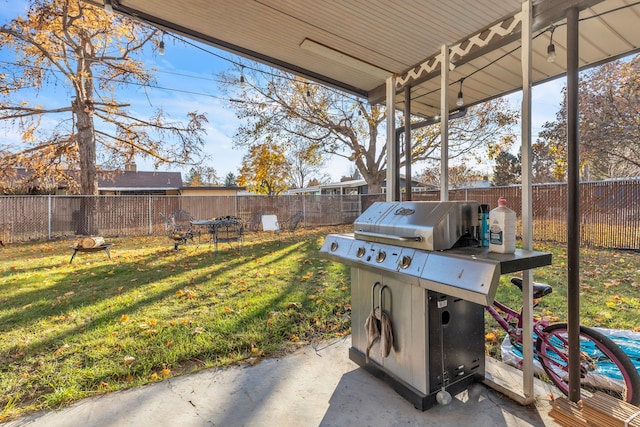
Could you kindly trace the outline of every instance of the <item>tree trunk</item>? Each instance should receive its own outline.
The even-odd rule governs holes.
[[[365,175],[365,180],[368,186],[368,194],[378,194],[382,193],[382,187],[384,180],[386,177],[386,171],[382,171],[384,172],[379,172],[375,174],[369,174]]]
[[[97,197],[98,193],[97,171],[96,164],[96,147],[92,113],[92,106],[90,101],[86,102],[76,101],[74,104],[74,111],[77,118],[77,140],[80,166],[79,177],[81,192],[84,197],[81,200],[80,211],[80,220],[78,227],[77,234],[82,235],[98,235],[98,229],[97,223],[98,203]]]

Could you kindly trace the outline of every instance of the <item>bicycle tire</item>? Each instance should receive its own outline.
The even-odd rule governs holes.
[[[596,391],[601,391],[637,406],[640,402],[640,375],[628,355],[612,340],[599,332],[587,327],[580,326],[581,372],[581,395],[585,391],[592,393]],[[549,378],[564,394],[568,396],[568,336],[566,323],[557,323],[545,327],[543,331],[546,341],[539,336],[536,342],[536,348],[540,362]],[[603,374],[603,367],[610,369],[609,373]]]

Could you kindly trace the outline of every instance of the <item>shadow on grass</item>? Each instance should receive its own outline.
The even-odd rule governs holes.
[[[141,254],[142,250],[121,250],[109,261],[94,257],[72,266],[52,261],[21,274],[47,274],[52,283],[38,284],[27,278],[21,281],[25,291],[16,283],[1,291],[0,331],[6,338],[4,345],[0,345],[0,363],[5,373],[16,376],[15,384],[19,384],[19,373],[37,374],[37,365],[45,362],[62,366],[72,358],[77,371],[87,371],[87,377],[73,377],[59,383],[58,390],[68,387],[97,393],[149,382],[149,374],[160,371],[166,362],[176,372],[189,370],[181,368],[196,360],[198,367],[225,364],[251,357],[267,356],[272,352],[280,352],[294,336],[302,340],[337,331],[346,325],[318,319],[344,305],[349,297],[346,289],[334,290],[331,297],[321,298],[326,290],[341,285],[327,283],[335,272],[326,273],[325,261],[318,261],[319,240],[323,232],[298,236],[256,238],[245,242],[241,251],[221,247],[216,255],[208,246],[152,249]],[[141,359],[149,352],[158,352],[145,362],[129,367],[122,366],[122,356],[136,351],[142,352]],[[137,324],[155,317],[162,325],[153,337],[140,329]],[[3,387],[0,408],[12,399],[20,402],[27,399],[17,391]],[[91,363],[101,357],[111,360],[111,365],[91,371]],[[52,394],[51,384],[32,384],[30,389]],[[191,322],[180,327],[168,327],[181,316]],[[171,349],[164,348],[173,340],[180,341]],[[62,400],[70,401],[83,396],[71,395]],[[195,333],[198,325],[203,325],[202,331]],[[36,396],[40,403],[48,399]],[[260,348],[260,352],[252,353],[254,347]],[[51,258],[63,256],[54,252]]]

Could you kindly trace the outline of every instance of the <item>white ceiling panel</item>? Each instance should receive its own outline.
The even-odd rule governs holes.
[[[243,56],[289,71],[317,82],[339,88],[376,102],[380,101],[386,78],[392,73],[402,78],[411,70],[418,70],[420,64],[439,55],[442,45],[454,46],[477,34],[485,38],[490,27],[506,19],[503,29],[521,9],[521,0],[402,0],[235,0],[110,0],[114,10]],[[586,67],[640,50],[640,1],[624,0],[536,0],[534,6],[533,77],[536,82],[544,81],[564,74],[566,58],[566,27],[562,18],[566,7],[580,8],[580,66]],[[455,99],[461,78],[465,78],[463,85],[465,103],[469,105],[518,90],[521,85],[519,26],[514,26],[514,31],[501,41],[499,36],[478,54],[474,53],[462,59],[450,73],[450,92]],[[406,84],[412,88],[412,112],[427,116],[435,114],[440,101],[438,69],[417,79],[408,79]],[[556,63],[546,62],[550,25],[556,25],[553,38],[557,54]],[[309,50],[303,45],[305,38],[325,47],[324,52]],[[367,67],[354,67],[353,60],[375,67],[383,73],[367,71]],[[99,6],[105,0],[90,0]],[[336,55],[326,55],[327,50],[333,51]],[[399,104],[404,101],[400,93]]]

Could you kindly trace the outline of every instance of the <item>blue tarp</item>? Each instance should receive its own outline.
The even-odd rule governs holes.
[[[631,359],[639,373],[640,371],[640,333],[622,330],[618,330],[597,328],[592,328],[603,334],[614,341]],[[506,336],[501,347],[502,358],[504,362],[514,366],[519,367],[522,357],[522,349],[520,345],[513,345],[510,343],[509,336]],[[599,360],[596,364],[599,372],[608,377],[617,379],[621,379],[617,369],[612,363]],[[542,366],[536,361],[534,361],[537,376],[544,373]],[[598,352],[590,353],[589,348],[583,346],[583,350],[592,355]],[[595,345],[588,343],[595,348]]]

